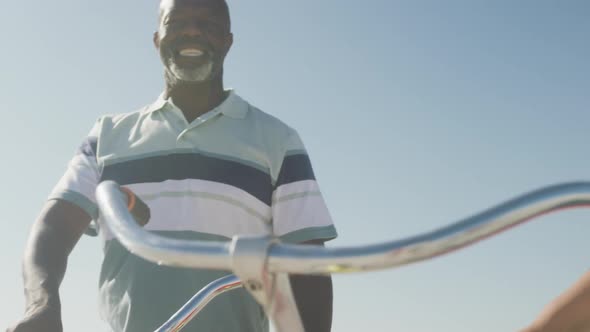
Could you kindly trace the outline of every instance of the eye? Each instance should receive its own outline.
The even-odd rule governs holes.
[[[186,20],[181,18],[170,16],[169,16],[164,19],[163,24],[166,27],[170,29],[175,29],[180,28],[184,25],[186,24]]]
[[[216,34],[222,34],[225,30],[225,25],[217,21],[208,21],[204,26],[204,27],[208,32]]]

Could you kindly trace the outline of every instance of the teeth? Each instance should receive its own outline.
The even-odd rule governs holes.
[[[192,48],[187,48],[189,49],[184,49],[180,51],[180,54],[181,56],[196,57],[200,56],[204,54],[204,52],[198,49]]]

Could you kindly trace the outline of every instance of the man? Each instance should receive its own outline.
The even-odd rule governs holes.
[[[590,272],[586,272],[580,279],[548,305],[528,328],[520,332],[583,332],[590,331]]]
[[[97,183],[106,180],[114,180],[136,192],[150,206],[152,218],[145,228],[169,237],[203,240],[228,240],[233,234],[257,234],[268,228],[285,241],[321,244],[337,235],[319,191],[305,150],[296,132],[278,120],[253,107],[232,91],[223,89],[223,62],[233,42],[227,5],[224,0],[163,0],[160,5],[159,26],[153,40],[164,65],[166,89],[157,101],[137,112],[100,118],[51,195],[31,231],[23,263],[26,298],[26,316],[9,332],[62,331],[61,307],[58,289],[66,270],[67,257],[93,218],[104,242],[104,259],[99,280],[101,314],[113,331],[142,332],[155,330],[199,289],[228,272],[170,268],[150,263],[129,253],[104,226],[98,215],[94,194]],[[185,327],[185,331],[268,331],[268,323],[261,309],[244,290],[226,293],[209,304],[194,321]],[[332,287],[330,277],[291,276],[292,286],[307,331],[330,331],[332,310]]]

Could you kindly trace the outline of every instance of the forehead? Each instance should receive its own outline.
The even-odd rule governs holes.
[[[227,10],[227,6],[223,0],[162,0],[160,3],[160,17],[164,17],[173,13],[175,14],[190,11],[203,11],[210,15],[215,16],[220,16],[224,17],[228,15]]]

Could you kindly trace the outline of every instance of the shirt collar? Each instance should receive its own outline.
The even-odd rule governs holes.
[[[244,119],[248,111],[248,106],[247,102],[237,95],[233,89],[228,91],[228,95],[224,101],[209,112],[219,112],[227,116],[238,119]],[[147,107],[146,112],[149,113],[158,111],[163,110],[168,106],[175,107],[170,100],[166,99],[163,92],[157,100]]]

